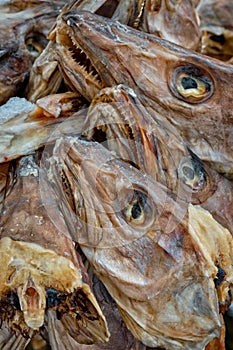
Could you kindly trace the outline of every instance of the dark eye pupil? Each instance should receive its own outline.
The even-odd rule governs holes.
[[[132,216],[133,219],[137,219],[141,216],[142,212],[141,207],[138,203],[135,203],[132,208],[131,212]]]
[[[189,77],[183,77],[181,83],[184,89],[186,89],[197,88],[198,86],[195,80]]]
[[[27,47],[28,51],[33,53],[34,52],[38,53],[39,51],[35,48],[36,47],[31,44],[27,44]]]
[[[222,46],[225,42],[225,38],[224,35],[212,35],[211,34],[210,39],[221,44]]]
[[[183,169],[183,173],[186,178],[192,180],[194,179],[195,174],[193,169],[187,166],[184,166]]]

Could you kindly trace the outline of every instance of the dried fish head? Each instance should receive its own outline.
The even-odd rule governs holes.
[[[46,37],[50,28],[53,24],[58,14],[56,4],[50,3],[16,12],[8,13],[1,13],[0,20],[1,21],[0,30],[0,104],[4,103],[11,97],[21,93],[21,89],[25,86],[29,73],[29,71],[35,59],[43,50],[47,43]]]
[[[233,5],[231,1],[223,0],[219,1],[213,0],[201,0],[198,8],[198,12],[200,19],[200,27],[202,31],[202,47],[201,51],[205,54],[225,61],[231,59],[233,56],[233,26],[232,22],[233,12]]]
[[[63,94],[51,95],[38,100],[36,105],[28,101],[24,98],[14,97],[8,100],[6,104],[0,106],[0,163],[15,159],[21,156],[29,154],[60,136],[65,133],[70,129],[80,135],[82,128],[85,114],[80,113],[76,116],[77,109],[82,109],[84,101],[78,93],[65,93]]]
[[[151,115],[154,110],[160,114],[162,123],[175,132],[179,132],[188,143],[192,151],[202,159],[207,161],[220,172],[232,176],[233,169],[232,156],[232,142],[233,118],[231,105],[232,95],[231,81],[233,74],[232,66],[224,64],[189,50],[180,47],[156,37],[130,28],[114,21],[84,11],[79,13],[68,13],[63,15],[63,20],[66,24],[66,28],[74,44],[71,48],[77,47],[85,52],[98,73],[103,85],[109,86],[124,82],[133,88],[144,105],[151,108]],[[75,65],[71,66],[75,70]]]
[[[105,319],[90,287],[89,281],[80,257],[75,249],[64,221],[59,218],[59,210],[56,214],[56,205],[50,204],[50,209],[57,218],[59,229],[53,225],[47,212],[43,205],[40,194],[39,179],[39,169],[35,157],[29,156],[21,159],[17,172],[16,182],[5,200],[0,222],[0,258],[2,266],[0,280],[0,288],[1,320],[6,323],[11,331],[29,337],[32,330],[40,331],[43,326],[47,327],[51,316],[50,309],[55,318],[59,317],[60,322],[75,341],[88,344],[95,342],[107,341],[109,336]],[[62,334],[59,341],[63,343]]]
[[[213,338],[217,335],[221,324],[218,307],[218,299],[229,304],[229,290],[232,278],[232,238],[229,232],[216,222],[210,214],[205,210],[175,199],[168,190],[134,167],[117,158],[100,144],[75,138],[66,138],[56,142],[54,152],[48,162],[48,176],[58,195],[62,210],[73,237],[78,242],[97,275],[116,302],[125,322],[134,335],[146,345],[151,347],[160,346],[170,349],[201,349]],[[218,280],[220,266],[227,274]],[[66,210],[68,205],[72,211]]]

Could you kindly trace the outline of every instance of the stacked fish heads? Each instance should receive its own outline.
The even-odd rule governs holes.
[[[43,52],[34,63],[26,93],[28,98],[39,105],[40,114],[37,107],[29,116],[19,118],[21,125],[32,122],[42,130],[28,147],[25,140],[33,135],[19,129],[13,139],[11,130],[11,154],[7,154],[6,141],[1,157],[8,160],[31,152],[49,142],[45,150],[40,168],[36,156],[23,158],[17,165],[14,177],[9,171],[11,163],[1,166],[0,189],[0,202],[3,209],[0,220],[1,234],[0,246],[3,269],[1,273],[1,311],[2,328],[0,344],[15,349],[24,349],[36,332],[46,337],[53,349],[76,348],[78,343],[108,342],[109,333],[105,318],[94,295],[80,255],[84,253],[94,271],[114,300],[127,327],[139,341],[132,345],[133,349],[158,346],[168,349],[202,349],[224,330],[221,313],[227,310],[231,301],[233,243],[230,231],[232,227],[232,183],[218,174],[215,169],[232,179],[232,137],[231,82],[233,71],[231,67],[176,45],[185,43],[188,48],[198,49],[200,34],[196,12],[197,1],[147,1],[111,3],[100,1],[71,1],[59,15],[48,37],[50,41]],[[28,28],[20,24],[9,35],[9,44],[15,41],[15,32],[19,37],[14,54],[11,48],[3,50],[4,68],[14,57],[13,67],[18,67],[20,52],[30,51],[33,56],[41,51],[28,34]],[[22,86],[34,59],[25,59],[25,67],[13,71],[14,78],[6,91],[3,83],[1,89],[4,102]],[[71,108],[92,102],[83,127],[84,112],[79,123]],[[48,127],[52,129],[68,110],[68,124],[51,138]],[[38,102],[38,98],[58,91],[62,81],[72,93],[48,96]],[[184,28],[187,24],[195,37],[173,35],[176,28]],[[112,330],[118,328],[118,339],[124,332],[119,315],[117,323],[113,323]],[[94,345],[93,349],[114,349],[115,337],[107,345]],[[82,138],[64,136],[66,130],[72,134],[82,134]],[[31,14],[34,8],[25,10],[15,1],[17,8]],[[3,123],[3,135],[9,133],[10,127]],[[24,146],[21,151],[16,150],[20,139]],[[50,145],[58,138],[51,155]],[[90,11],[106,16],[113,20],[89,13]],[[77,251],[74,241],[81,247],[82,253]],[[89,12],[75,12],[78,8]],[[45,44],[43,31],[42,49]]]
[[[183,200],[194,205],[200,205],[207,210],[222,224],[232,232],[233,207],[232,199],[233,187],[233,183],[212,169],[188,148],[179,135],[175,134],[158,122],[160,116],[153,114],[153,119],[149,112],[142,104],[132,89],[124,85],[120,85],[113,87],[104,89],[93,99],[88,111],[87,115],[83,128],[82,135],[89,140],[100,142],[119,157],[133,164],[139,169],[161,183]]]

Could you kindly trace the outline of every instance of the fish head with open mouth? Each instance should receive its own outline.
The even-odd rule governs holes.
[[[188,144],[192,151],[220,172],[231,177],[233,172],[232,153],[233,146],[232,142],[233,118],[231,105],[233,93],[231,83],[233,72],[233,67],[190,50],[188,50],[152,35],[144,33],[108,19],[83,11],[78,12],[68,12],[60,18],[62,30],[66,33],[61,42],[61,48],[66,41],[67,47],[72,53],[66,62],[75,76],[76,67],[82,66],[82,73],[78,67],[79,74],[83,75],[82,80],[92,77],[85,67],[85,62],[88,62],[89,71],[95,71],[102,85],[109,86],[124,83],[134,89],[138,97],[145,106],[150,109],[153,116],[153,109],[161,115],[161,123],[175,132],[179,133]],[[79,58],[82,51],[82,59]],[[95,96],[91,94],[91,99]]]
[[[35,154],[21,158],[15,171],[16,177],[6,198],[0,218],[0,259],[1,263],[0,282],[0,319],[4,326],[0,330],[1,341],[9,342],[9,332],[12,336],[12,349],[24,349],[25,342],[31,338],[34,333],[46,333],[52,347],[56,349],[57,343],[61,346],[69,343],[69,339],[73,339],[73,344],[77,342],[87,344],[108,341],[109,335],[105,318],[92,291],[90,282],[79,255],[63,221],[59,219],[59,212],[56,213],[56,205],[50,201],[50,210],[57,218],[58,227],[54,226],[42,202],[39,183],[39,156]],[[4,332],[5,327],[8,331]]]
[[[60,204],[61,211],[70,230],[73,239],[78,242],[96,274],[116,302],[126,324],[133,334],[146,345],[152,347],[161,346],[167,349],[201,349],[217,335],[221,325],[218,302],[224,300],[229,304],[232,275],[232,237],[228,231],[215,221],[209,212],[180,200],[166,188],[129,163],[124,161],[98,143],[74,137],[68,137],[57,141],[52,156],[47,159],[48,180],[54,189]]]

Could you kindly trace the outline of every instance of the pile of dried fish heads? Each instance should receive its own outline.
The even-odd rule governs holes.
[[[2,268],[0,275],[0,349],[18,349],[145,350],[149,349],[182,350],[232,350],[233,214],[233,130],[232,97],[233,57],[232,30],[233,6],[229,1],[202,0],[162,1],[92,0],[52,1],[48,0],[0,1],[0,226],[0,256]]]

